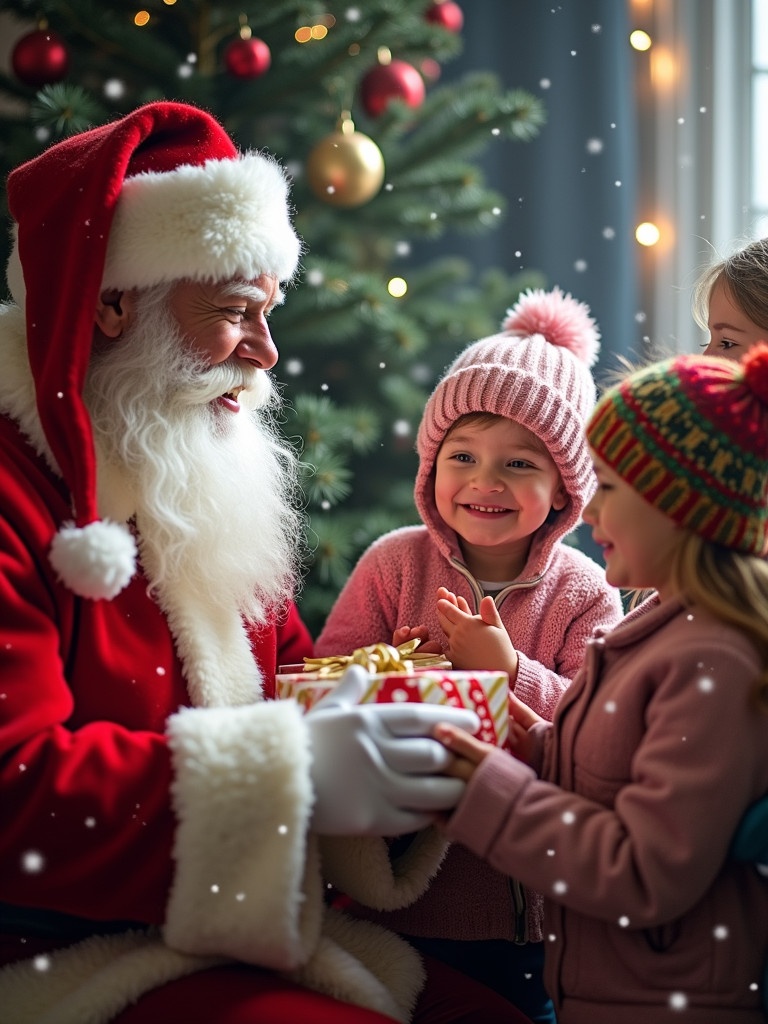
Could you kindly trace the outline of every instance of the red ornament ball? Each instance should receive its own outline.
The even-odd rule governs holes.
[[[29,86],[37,87],[58,82],[66,76],[69,66],[69,52],[63,40],[55,33],[47,29],[37,29],[21,37],[14,47],[11,56],[11,63],[14,74],[23,83]]]
[[[269,48],[263,40],[253,37],[248,38],[238,38],[229,43],[224,52],[224,61],[227,71],[234,77],[240,79],[251,79],[260,77],[267,71],[271,63],[271,53]]]
[[[437,0],[426,10],[425,16],[428,21],[439,25],[452,32],[457,33],[461,31],[464,19],[462,9],[452,0]]]
[[[365,74],[360,84],[360,98],[364,109],[369,116],[376,117],[383,113],[392,99],[401,99],[410,107],[419,107],[425,98],[425,87],[423,78],[415,67],[402,60],[393,60],[388,64],[376,65]]]

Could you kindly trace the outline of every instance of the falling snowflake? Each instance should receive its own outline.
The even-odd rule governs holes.
[[[569,825],[573,824],[576,820],[576,816],[574,812],[570,811],[567,811],[562,814],[562,820],[564,824]]]
[[[598,138],[591,138],[587,140],[586,147],[587,152],[591,154],[598,154],[602,152],[604,147],[604,144],[602,140]]]
[[[38,851],[31,850],[26,852],[22,857],[22,869],[29,874],[36,874],[42,871],[45,865],[45,861],[43,855]]]
[[[629,926],[630,922],[630,918],[626,915],[622,915],[618,920],[619,927],[625,928]]]
[[[121,99],[125,93],[125,84],[121,80],[112,78],[105,81],[103,87],[104,95],[111,99]]]
[[[671,1009],[677,1011],[681,1011],[686,1009],[688,1005],[688,998],[684,993],[680,992],[670,993],[668,1002]]]
[[[697,686],[700,691],[704,693],[709,693],[713,691],[715,687],[714,681],[711,677],[703,676],[697,681]]]

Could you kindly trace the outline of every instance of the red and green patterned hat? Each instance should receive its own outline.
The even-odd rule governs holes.
[[[587,425],[587,438],[593,452],[646,500],[684,528],[731,549],[754,554],[765,554],[768,549],[768,344],[760,343],[752,348],[740,363],[714,357],[683,355],[643,368],[609,391],[599,401]]]

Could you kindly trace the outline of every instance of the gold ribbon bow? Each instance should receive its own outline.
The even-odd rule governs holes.
[[[319,658],[304,658],[304,671],[313,672],[324,678],[338,678],[350,664],[362,665],[367,671],[373,674],[392,672],[412,673],[415,667],[451,667],[442,656],[415,652],[421,640],[416,638],[396,646],[380,643],[356,649],[348,656],[331,656]]]

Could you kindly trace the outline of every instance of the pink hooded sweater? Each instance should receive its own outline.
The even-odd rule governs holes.
[[[316,656],[347,654],[357,647],[392,640],[393,630],[402,625],[426,624],[431,639],[443,638],[436,614],[436,590],[441,585],[464,597],[475,613],[484,591],[465,564],[457,535],[445,525],[434,503],[434,461],[445,433],[460,416],[475,411],[495,412],[520,422],[544,440],[558,467],[570,500],[567,505],[535,533],[524,572],[495,596],[496,604],[520,659],[515,693],[535,711],[550,720],[559,699],[581,665],[587,642],[596,627],[610,628],[623,617],[619,593],[607,584],[603,568],[563,539],[576,527],[595,485],[583,428],[594,401],[594,384],[583,359],[573,354],[576,346],[562,336],[565,319],[572,334],[588,334],[582,305],[557,290],[552,293],[534,292],[524,296],[505,324],[506,332],[473,344],[455,360],[427,403],[418,436],[420,463],[414,497],[424,524],[397,529],[376,540],[362,556],[338,598],[315,645]],[[460,845],[450,848],[428,890],[408,908],[378,913],[356,907],[355,912],[408,935],[464,940],[503,939],[521,942],[542,940],[543,899],[495,870]]]

